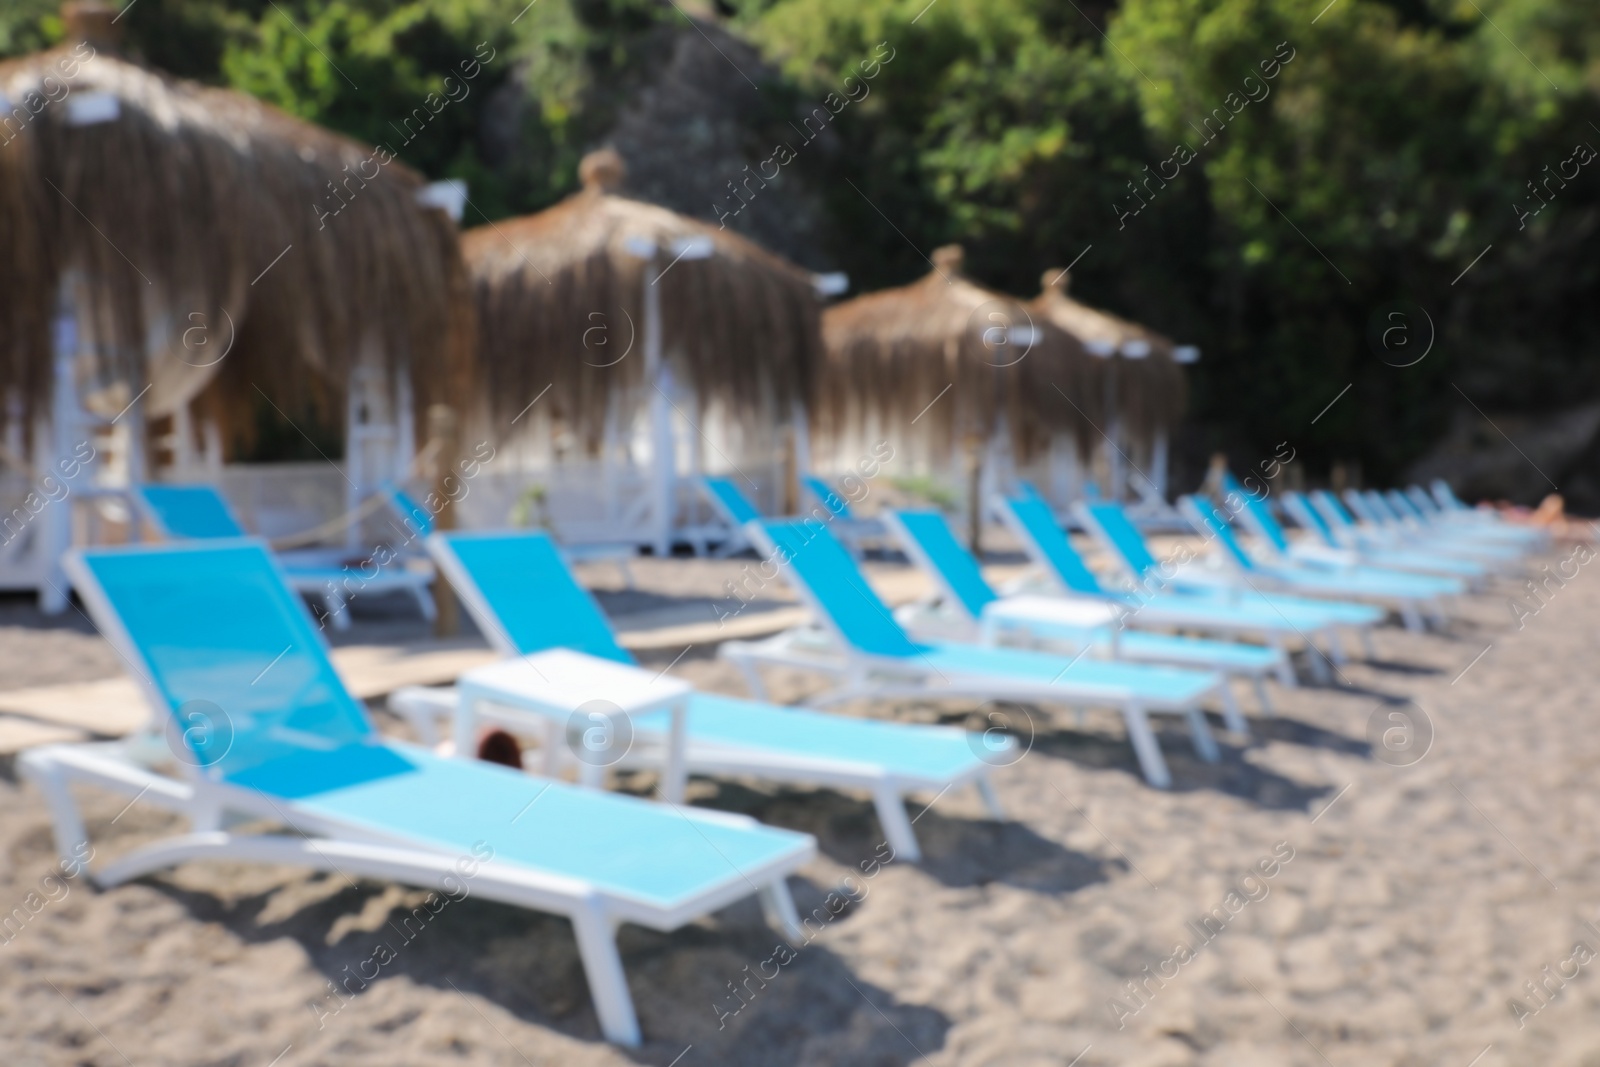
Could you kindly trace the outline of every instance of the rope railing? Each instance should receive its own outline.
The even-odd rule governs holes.
[[[389,493],[381,490],[364,500],[353,509],[309,529],[268,540],[270,547],[277,551],[313,544],[343,532],[351,526],[365,519],[390,503]],[[407,467],[407,475],[413,474],[432,463],[440,449],[442,442],[436,439],[431,441],[414,455]]]

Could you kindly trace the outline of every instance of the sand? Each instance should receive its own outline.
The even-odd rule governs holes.
[[[165,1065],[623,1064],[1248,1065],[1582,1065],[1600,1057],[1600,885],[1595,779],[1600,750],[1591,695],[1600,677],[1600,581],[1585,570],[1516,632],[1503,590],[1469,599],[1448,635],[1380,631],[1380,663],[1350,665],[1339,688],[1274,689],[1280,716],[1254,722],[1253,740],[1226,739],[1220,765],[1200,765],[1175,725],[1162,727],[1176,788],[1162,793],[1142,784],[1116,715],[1032,712],[1033,745],[995,780],[1012,822],[988,822],[975,795],[954,792],[912,804],[927,857],[920,865],[889,861],[865,796],[694,780],[694,801],[817,835],[821,854],[792,884],[802,913],[821,907],[848,874],[863,897],[831,920],[766,983],[733,1000],[728,985],[772,968],[776,938],[749,902],[667,935],[624,926],[619,941],[647,1044],[631,1052],[601,1042],[567,923],[472,898],[447,905],[364,990],[334,1013],[326,983],[368,956],[425,894],[391,885],[261,866],[189,865],[105,892],[73,879],[0,952],[0,1064]],[[12,686],[99,677],[118,671],[116,656],[77,618],[48,629],[14,603],[0,612],[0,665]],[[42,800],[7,764],[0,779],[0,907],[9,910],[42,886],[56,864]],[[742,563],[641,566],[639,592],[606,594],[614,609],[656,610],[710,601]],[[175,828],[168,816],[112,796],[83,794],[98,854],[106,857]],[[736,673],[696,646],[671,669],[705,688],[742,693]],[[1432,722],[1432,745],[1394,755],[1381,746],[1391,711]],[[845,709],[918,721],[963,721],[959,709],[909,704]],[[808,691],[801,676],[776,676],[781,700]],[[874,579],[908,582],[898,567],[878,564]],[[1557,993],[1535,998],[1523,983],[1542,980]],[[408,624],[361,619],[352,640],[368,628]],[[664,650],[647,661],[665,668],[677,653]]]

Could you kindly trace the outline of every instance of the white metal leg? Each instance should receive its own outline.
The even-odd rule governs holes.
[[[548,778],[554,778],[560,775],[562,759],[561,749],[566,740],[561,725],[554,720],[546,717],[541,720],[541,773]]]
[[[781,933],[793,944],[799,944],[805,939],[805,933],[786,882],[782,879],[776,879],[763,886],[759,893],[759,897],[765,918],[770,925]]]
[[[64,864],[76,864],[83,855],[87,855],[87,831],[64,776],[54,767],[30,766],[24,763],[31,777],[44,795],[51,814],[58,854]]]
[[[1126,726],[1141,769],[1148,783],[1156,788],[1167,789],[1171,784],[1170,774],[1153,733],[1145,710],[1137,705],[1129,705],[1123,710]]]
[[[1306,652],[1309,668],[1313,678],[1318,684],[1328,684],[1331,680],[1331,674],[1326,656],[1322,649],[1315,642],[1307,641]]]
[[[766,698],[766,688],[759,668],[752,658],[742,655],[738,656],[727,656],[735,665],[744,679],[753,699],[763,702]]]
[[[898,858],[917,863],[921,858],[920,850],[913,827],[905,811],[903,799],[896,785],[890,780],[879,784],[874,790],[874,804],[887,841],[894,850]]]
[[[663,799],[674,804],[682,804],[686,792],[687,776],[686,756],[687,746],[687,700],[679,700],[672,708],[666,761],[660,786]]]
[[[1269,717],[1274,716],[1275,712],[1262,676],[1256,674],[1253,678],[1254,689],[1263,715]]]
[[[476,711],[476,700],[469,694],[463,693],[459,695],[453,721],[452,735],[455,753],[458,758],[469,759],[475,757]]]
[[[1287,687],[1293,687],[1297,685],[1297,680],[1292,663],[1280,635],[1272,634],[1269,645],[1282,657],[1275,668],[1279,682]]]
[[[974,779],[974,783],[991,815],[995,820],[1002,821],[1007,819],[1003,806],[991,780],[986,772],[981,772]]]
[[[420,612],[425,620],[431,622],[435,621],[437,617],[437,609],[434,599],[426,585],[419,583],[411,587],[412,593],[417,602]]]
[[[1401,607],[1400,611],[1406,630],[1413,632],[1423,632],[1425,628],[1420,614],[1413,603],[1407,602]]]
[[[591,902],[588,906],[575,910],[571,917],[587,980],[602,1030],[607,1040],[617,1044],[632,1047],[641,1044],[641,1035],[616,943],[613,925],[597,902]]]
[[[351,621],[346,600],[339,592],[330,587],[321,593],[328,610],[328,619],[336,631],[348,631],[351,627]]]
[[[1364,627],[1359,630],[1360,633],[1365,655],[1369,661],[1376,659],[1376,652],[1372,637],[1372,632],[1370,627]]]
[[[1248,723],[1239,706],[1236,695],[1233,690],[1231,681],[1225,680],[1220,689],[1224,709],[1223,714],[1225,723],[1230,732],[1247,738],[1250,734]],[[1256,679],[1258,686],[1260,682],[1259,675]]]
[[[1202,710],[1195,706],[1186,712],[1193,743],[1197,753],[1204,762],[1217,762],[1221,757],[1208,723]]]

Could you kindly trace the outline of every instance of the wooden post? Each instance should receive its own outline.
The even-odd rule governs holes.
[[[442,404],[429,405],[427,413],[428,434],[432,457],[429,473],[434,501],[438,509],[433,516],[434,530],[441,531],[455,529],[457,524],[452,498],[452,491],[459,493],[462,487],[460,473],[455,469],[459,450],[457,414],[450,406]],[[446,579],[441,572],[435,578],[433,592],[437,610],[434,635],[441,637],[454,636],[459,630],[458,604]]]

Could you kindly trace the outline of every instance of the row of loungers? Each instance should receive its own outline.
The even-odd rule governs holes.
[[[280,564],[261,542],[244,538],[71,552],[63,563],[99,628],[133,668],[168,737],[165,748],[146,739],[33,748],[20,763],[48,800],[60,854],[75,865],[86,852],[87,832],[69,785],[88,782],[183,814],[190,828],[105,862],[93,875],[105,887],[191,859],[238,860],[312,867],[425,886],[465,876],[482,896],[570,918],[606,1039],[635,1045],[641,1037],[613,935],[622,921],[668,931],[753,894],[785,937],[802,936],[785,880],[816,854],[812,837],[681,803],[681,781],[662,775],[663,804],[566,784],[555,775],[582,758],[573,718],[626,690],[639,713],[622,715],[633,740],[606,763],[850,788],[869,792],[897,858],[920,858],[905,795],[973,785],[997,819],[1003,815],[988,773],[1021,756],[1012,739],[951,728],[855,718],[704,693],[638,667],[544,533],[429,534],[424,545],[505,662],[539,677],[491,707],[478,698],[487,677],[470,671],[456,688],[402,689],[390,699],[425,744],[383,738],[333,669],[319,634]],[[1145,778],[1163,788],[1171,781],[1148,715],[1173,714],[1185,721],[1201,759],[1219,758],[1203,709],[1215,701],[1230,731],[1249,732],[1228,679],[1249,679],[1266,705],[1265,675],[1293,685],[1290,643],[1303,642],[1312,665],[1339,655],[1338,629],[1365,631],[1382,618],[1383,607],[1317,598],[1331,588],[1295,571],[1324,564],[1257,563],[1216,511],[1184,501],[1200,529],[1211,531],[1245,579],[1226,584],[1215,571],[1159,563],[1119,508],[1095,504],[1081,516],[1138,581],[1130,592],[1103,585],[1077,555],[1041,499],[1027,492],[997,502],[1044,575],[1033,589],[1001,596],[936,512],[891,512],[877,532],[895,537],[936,580],[938,600],[890,612],[825,522],[749,519],[742,533],[773,560],[812,610],[816,623],[760,642],[725,642],[721,654],[741,667],[759,699],[764,665],[806,668],[837,680],[816,703],[909,696],[1119,709]],[[541,775],[467,759],[484,720],[542,739]],[[1530,545],[1466,517],[1436,521],[1463,545]],[[1382,572],[1363,575],[1374,599],[1400,596]],[[273,822],[283,832],[241,833],[237,815]],[[1269,583],[1313,591],[1310,597],[1255,589]],[[583,765],[579,781],[599,784],[595,766]],[[451,741],[434,744],[441,721],[450,723]]]

